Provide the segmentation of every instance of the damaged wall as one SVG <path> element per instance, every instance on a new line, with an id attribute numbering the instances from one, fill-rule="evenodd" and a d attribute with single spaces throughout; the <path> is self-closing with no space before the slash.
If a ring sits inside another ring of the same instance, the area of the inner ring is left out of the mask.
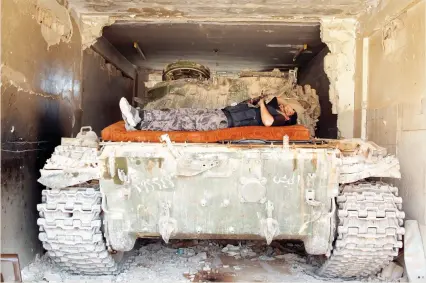
<path id="1" fill-rule="evenodd" d="M 330 82 L 324 69 L 324 58 L 329 53 L 329 49 L 326 47 L 311 61 L 305 66 L 300 69 L 298 77 L 298 84 L 302 85 L 309 84 L 315 89 L 318 95 L 321 110 L 321 114 L 317 123 L 316 137 L 323 138 L 337 138 L 338 131 L 337 128 L 337 114 L 332 114 L 332 105 L 329 99 L 329 88 Z"/>
<path id="2" fill-rule="evenodd" d="M 356 31 L 357 21 L 351 18 L 343 19 L 323 18 L 321 21 L 321 37 L 323 42 L 326 43 L 330 51 L 324 58 L 324 69 L 330 81 L 329 92 L 329 98 L 332 105 L 332 113 L 337 115 L 337 125 L 340 137 L 349 138 L 353 137 L 354 131 L 354 116 L 355 78 L 356 62 L 355 58 L 356 52 Z"/>
<path id="3" fill-rule="evenodd" d="M 79 127 L 75 114 L 80 105 L 81 65 L 81 41 L 79 31 L 73 19 L 64 17 L 65 8 L 59 9 L 55 0 L 43 1 L 16 0 L 2 2 L 1 17 L 2 32 L 1 37 L 2 74 L 1 81 L 1 123 L 2 129 L 1 138 L 2 142 L 1 163 L 1 208 L 1 253 L 18 253 L 21 261 L 21 266 L 25 266 L 36 254 L 42 252 L 38 236 L 36 204 L 40 201 L 42 188 L 37 182 L 40 169 L 62 136 L 71 136 L 73 129 Z"/>
<path id="4" fill-rule="evenodd" d="M 258 96 L 262 92 L 274 95 L 279 95 L 285 93 L 291 93 L 294 79 L 290 79 L 287 77 L 249 77 L 239 78 L 237 74 L 217 75 L 206 81 L 193 80 L 189 79 L 170 82 L 161 82 L 161 74 L 155 73 L 149 75 L 149 81 L 146 85 L 150 88 L 148 94 L 149 103 L 146 104 L 145 109 L 178 108 L 185 108 L 189 107 L 198 108 L 214 108 L 218 109 L 244 100 L 249 98 Z M 278 71 L 278 74 L 285 74 Z"/>
<path id="5" fill-rule="evenodd" d="M 350 0 L 332 0 L 326 1 L 318 0 L 286 1 L 252 1 L 248 3 L 244 1 L 218 2 L 188 1 L 184 3 L 177 1 L 170 1 L 162 3 L 152 3 L 145 1 L 116 1 L 112 4 L 104 1 L 78 0 L 69 0 L 69 8 L 77 12 L 80 17 L 80 24 L 82 28 L 83 46 L 88 47 L 96 41 L 102 34 L 102 28 L 117 21 L 126 22 L 142 22 L 161 23 L 168 22 L 181 23 L 190 20 L 199 22 L 214 21 L 222 23 L 236 21 L 256 22 L 260 20 L 264 22 L 282 22 L 293 23 L 302 20 L 306 23 L 314 23 L 321 20 L 321 38 L 328 46 L 331 52 L 327 55 L 325 65 L 326 72 L 330 80 L 330 100 L 332 104 L 333 114 L 338 114 L 338 122 L 339 136 L 348 138 L 353 137 L 358 130 L 354 116 L 359 117 L 359 107 L 354 98 L 357 85 L 355 83 L 355 74 L 357 66 L 356 57 L 356 43 L 357 17 L 367 18 L 385 1 L 373 0 L 362 1 Z"/>
<path id="6" fill-rule="evenodd" d="M 71 36 L 72 38 L 73 29 L 70 15 L 66 8 L 58 3 L 57 1 L 45 0 L 36 0 L 36 18 L 38 23 L 40 23 L 42 36 L 46 41 L 48 45 L 48 48 L 53 45 L 57 44 L 62 41 L 65 42 L 70 42 Z"/>
<path id="7" fill-rule="evenodd" d="M 91 126 L 94 131 L 100 136 L 101 130 L 106 127 L 122 119 L 119 107 L 119 101 L 121 97 L 125 97 L 131 102 L 133 94 L 133 80 L 123 76 L 122 72 L 113 66 L 112 64 L 106 63 L 104 58 L 90 48 L 83 51 L 83 83 L 82 106 L 83 111 L 82 116 L 82 125 L 87 126 Z"/>
<path id="8" fill-rule="evenodd" d="M 287 100 L 298 113 L 298 123 L 304 125 L 309 129 L 311 136 L 315 136 L 315 126 L 321 111 L 319 100 L 316 90 L 307 85 L 301 86 L 295 86 L 296 81 L 296 77 L 294 73 L 282 72 L 275 70 L 271 72 L 242 72 L 240 75 L 228 73 L 227 75 L 214 75 L 208 80 L 201 81 L 196 79 L 182 79 L 169 82 L 161 82 L 161 76 L 158 72 L 150 74 L 148 78 L 150 80 L 145 84 L 148 88 L 145 99 L 143 97 L 144 93 L 137 94 L 141 102 L 141 106 L 146 109 L 181 108 L 201 108 L 220 109 L 229 105 L 243 101 L 252 97 L 258 97 L 261 93 L 268 94 L 269 98 L 273 96 L 279 96 Z"/>
<path id="9" fill-rule="evenodd" d="M 414 219 L 419 221 L 426 240 L 426 142 L 426 59 L 425 55 L 426 9 L 425 1 L 405 1 L 409 8 L 402 10 L 387 9 L 387 21 L 378 29 L 375 21 L 371 23 L 377 31 L 369 37 L 368 56 L 368 90 L 367 113 L 367 135 L 368 139 L 387 147 L 390 153 L 396 153 L 400 161 L 402 179 L 397 182 L 404 202 L 403 207 L 408 219 Z M 383 1 L 391 4 L 397 1 Z M 411 6 L 409 2 L 419 3 Z M 385 11 L 381 10 L 383 16 Z"/>
<path id="10" fill-rule="evenodd" d="M 68 0 L 70 10 L 76 13 L 80 19 L 84 47 L 88 47 L 95 42 L 97 38 L 101 36 L 103 27 L 118 21 L 144 22 L 148 21 L 157 22 L 177 22 L 186 23 L 190 20 L 199 22 L 208 21 L 216 21 L 220 22 L 239 21 L 255 22 L 259 21 L 270 22 L 291 22 L 303 20 L 305 22 L 317 22 L 320 17 L 341 18 L 353 18 L 375 8 L 380 0 L 326 0 L 259 0 L 249 1 L 241 0 L 197 1 L 192 0 L 183 2 L 176 0 L 155 2 L 142 0 L 129 1 L 125 0 L 112 2 L 104 0 Z"/>
<path id="11" fill-rule="evenodd" d="M 368 0 L 364 1 L 354 0 L 300 0 L 296 1 L 292 0 L 236 0 L 200 1 L 190 0 L 186 1 L 172 0 L 155 2 L 143 0 L 118 0 L 113 2 L 105 0 L 68 0 L 70 7 L 75 9 L 82 13 L 90 14 L 129 15 L 136 17 L 150 18 L 154 17 L 181 18 L 213 17 L 220 18 L 274 18 L 286 16 L 296 17 L 302 15 L 334 15 L 349 16 L 354 15 L 376 6 L 380 0 Z"/>

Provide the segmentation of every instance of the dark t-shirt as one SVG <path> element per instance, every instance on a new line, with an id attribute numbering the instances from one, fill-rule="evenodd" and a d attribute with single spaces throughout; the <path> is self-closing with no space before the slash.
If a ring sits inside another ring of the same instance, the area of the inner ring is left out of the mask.
<path id="1" fill-rule="evenodd" d="M 229 106 L 223 109 L 222 109 L 226 116 L 228 120 L 228 127 L 251 126 L 264 126 L 261 117 L 261 111 L 260 107 L 255 108 L 251 107 L 246 102 L 242 102 L 234 106 Z M 279 108 L 278 100 L 275 96 L 266 106 L 269 113 L 273 116 L 274 120 L 273 124 L 270 126 L 282 126 L 293 125 L 297 123 L 297 113 L 291 116 L 289 120 L 285 120 L 285 118 L 282 114 L 278 112 Z"/>
<path id="2" fill-rule="evenodd" d="M 285 120 L 285 117 L 280 113 L 276 110 L 279 110 L 279 105 L 278 101 L 276 97 L 274 97 L 270 102 L 266 104 L 268 110 L 271 115 L 273 116 L 274 120 L 272 126 L 280 126 L 295 125 L 297 122 L 297 114 L 295 111 L 295 114 L 291 116 L 289 120 Z M 259 108 L 255 108 L 256 112 L 256 119 L 259 125 L 263 126 L 264 125 L 261 119 L 261 115 L 260 106 Z"/>

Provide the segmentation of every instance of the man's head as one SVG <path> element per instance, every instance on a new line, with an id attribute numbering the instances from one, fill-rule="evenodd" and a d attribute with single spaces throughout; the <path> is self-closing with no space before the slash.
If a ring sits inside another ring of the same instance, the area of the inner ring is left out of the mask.
<path id="1" fill-rule="evenodd" d="M 287 121 L 291 120 L 293 123 L 291 124 L 296 124 L 297 122 L 297 113 L 290 104 L 279 104 L 280 113 L 284 116 Z"/>

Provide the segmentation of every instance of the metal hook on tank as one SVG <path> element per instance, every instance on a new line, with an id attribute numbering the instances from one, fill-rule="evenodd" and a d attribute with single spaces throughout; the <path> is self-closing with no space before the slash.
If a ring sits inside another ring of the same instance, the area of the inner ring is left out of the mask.
<path id="1" fill-rule="evenodd" d="M 289 137 L 288 135 L 284 135 L 283 138 L 283 150 L 287 150 L 286 151 L 290 149 L 289 141 Z"/>
<path id="2" fill-rule="evenodd" d="M 170 216 L 170 207 L 168 203 L 167 202 L 162 204 L 162 216 L 160 216 L 158 224 L 159 232 L 162 237 L 162 238 L 167 244 L 169 242 L 170 236 L 177 232 L 177 220 L 171 217 Z"/>
<path id="3" fill-rule="evenodd" d="M 278 221 L 272 218 L 272 213 L 274 209 L 274 206 L 272 202 L 268 200 L 266 204 L 266 206 L 267 218 L 261 220 L 261 232 L 262 236 L 264 236 L 266 240 L 268 245 L 270 244 L 275 236 L 279 234 L 279 225 Z"/>
<path id="4" fill-rule="evenodd" d="M 166 143 L 167 147 L 172 154 L 176 159 L 178 159 L 183 156 L 182 155 L 181 152 L 174 147 L 168 134 L 164 134 L 160 136 L 160 141 Z"/>

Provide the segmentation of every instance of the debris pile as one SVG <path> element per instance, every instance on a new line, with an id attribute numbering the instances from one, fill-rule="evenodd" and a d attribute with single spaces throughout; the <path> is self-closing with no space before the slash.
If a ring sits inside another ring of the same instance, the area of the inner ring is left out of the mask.
<path id="1" fill-rule="evenodd" d="M 271 246 L 267 246 L 261 241 L 242 241 L 238 242 L 224 241 L 182 241 L 172 240 L 167 245 L 159 240 L 143 240 L 138 243 L 143 245 L 135 251 L 135 258 L 128 269 L 116 276 L 108 276 L 94 277 L 78 275 L 71 275 L 61 271 L 51 264 L 49 259 L 43 256 L 22 270 L 24 282 L 137 282 L 235 282 L 239 281 L 254 282 L 327 282 L 328 280 L 315 276 L 315 271 L 320 265 L 318 258 L 303 256 L 303 244 L 272 242 Z M 374 281 L 378 282 L 379 278 L 369 278 L 370 282 Z"/>
<path id="2" fill-rule="evenodd" d="M 200 108 L 213 108 L 218 109 L 264 94 L 269 95 L 269 99 L 275 96 L 281 97 L 298 112 L 298 122 L 308 128 L 313 137 L 315 134 L 316 124 L 321 113 L 319 101 L 319 97 L 314 89 L 309 85 L 297 85 L 297 81 L 295 73 L 281 72 L 277 69 L 271 72 L 242 72 L 240 77 L 216 75 L 208 80 L 190 79 L 186 78 L 170 81 L 157 81 L 160 77 L 150 76 L 150 81 L 145 84 L 148 89 L 148 102 L 141 101 L 141 106 L 145 109 L 155 109 L 168 108 L 172 109 L 189 107 Z"/>

